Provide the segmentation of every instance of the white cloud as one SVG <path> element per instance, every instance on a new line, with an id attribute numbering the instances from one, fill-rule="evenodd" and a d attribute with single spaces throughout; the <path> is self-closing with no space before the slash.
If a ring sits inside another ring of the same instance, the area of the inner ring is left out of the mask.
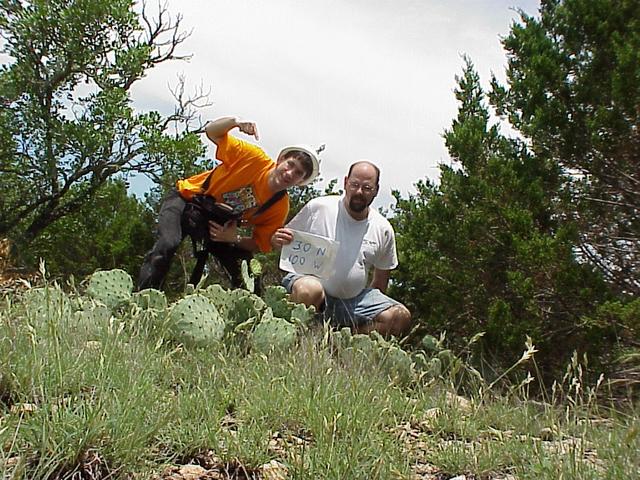
<path id="1" fill-rule="evenodd" d="M 539 2 L 531 0 L 500 1 L 366 0 L 219 0 L 213 1 L 169 0 L 170 11 L 183 14 L 185 29 L 193 28 L 193 35 L 182 45 L 181 52 L 195 55 L 189 63 L 176 62 L 163 65 L 151 72 L 134 92 L 135 105 L 142 110 L 152 108 L 170 111 L 172 101 L 166 83 L 175 82 L 177 72 L 184 72 L 189 85 L 211 85 L 214 106 L 205 112 L 207 119 L 225 115 L 237 115 L 255 120 L 261 132 L 261 146 L 275 156 L 280 147 L 289 143 L 328 144 L 324 153 L 323 175 L 326 180 L 343 177 L 350 163 L 365 157 L 378 164 L 382 170 L 381 195 L 376 204 L 386 206 L 391 202 L 390 189 L 397 188 L 404 194 L 411 192 L 417 179 L 438 177 L 437 164 L 448 159 L 442 136 L 456 114 L 457 107 L 453 92 L 456 76 L 462 69 L 462 55 L 466 54 L 473 60 L 486 86 L 491 70 L 500 77 L 505 60 L 498 36 L 508 33 L 510 22 L 518 16 L 510 7 L 520 7 L 530 14 L 536 14 Z"/>

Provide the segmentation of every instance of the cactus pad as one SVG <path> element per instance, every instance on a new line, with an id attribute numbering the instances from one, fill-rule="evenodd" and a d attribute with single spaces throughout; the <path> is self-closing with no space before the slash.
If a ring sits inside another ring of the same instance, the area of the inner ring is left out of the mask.
<path id="1" fill-rule="evenodd" d="M 230 299 L 229 291 L 225 288 L 218 284 L 211 284 L 205 289 L 198 293 L 210 299 L 222 313 L 227 309 L 227 304 L 229 304 L 231 300 Z"/>
<path id="2" fill-rule="evenodd" d="M 255 278 L 251 275 L 249 271 L 249 267 L 246 261 L 247 260 L 243 260 L 241 266 L 241 275 L 244 284 L 246 288 L 249 292 L 255 292 Z"/>
<path id="3" fill-rule="evenodd" d="M 296 304 L 291 311 L 290 315 L 290 319 L 292 323 L 298 323 L 302 325 L 309 325 L 312 321 L 314 317 L 315 311 L 315 307 L 311 306 L 307 307 L 303 304 Z"/>
<path id="4" fill-rule="evenodd" d="M 183 298 L 171 306 L 167 318 L 167 325 L 172 336 L 175 340 L 187 346 L 205 347 L 213 345 L 220 341 L 224 334 L 224 322 L 218 310 L 211 300 L 204 296 L 195 294 Z"/>
<path id="5" fill-rule="evenodd" d="M 422 337 L 421 344 L 422 348 L 427 352 L 435 352 L 437 351 L 439 347 L 439 343 L 437 339 L 431 335 L 426 334 L 423 338 Z"/>
<path id="6" fill-rule="evenodd" d="M 133 288 L 133 283 L 131 278 L 125 271 L 118 269 L 96 272 L 90 277 L 87 291 L 88 295 L 95 299 L 100 301 L 113 310 L 130 299 Z"/>
<path id="7" fill-rule="evenodd" d="M 26 308 L 33 313 L 38 320 L 45 320 L 51 317 L 61 318 L 70 314 L 73 309 L 73 305 L 68 296 L 56 285 L 39 288 L 33 288 L 24 292 L 22 299 Z"/>
<path id="8" fill-rule="evenodd" d="M 163 292 L 155 289 L 146 289 L 133 293 L 131 298 L 132 302 L 140 308 L 145 310 L 147 309 L 162 310 L 166 309 L 167 305 L 166 297 Z"/>
<path id="9" fill-rule="evenodd" d="M 250 336 L 250 344 L 253 350 L 263 353 L 268 353 L 272 351 L 281 351 L 291 347 L 295 344 L 297 337 L 297 330 L 294 325 L 282 318 L 274 317 L 270 308 L 267 308 L 260 322 L 255 327 Z"/>
<path id="10" fill-rule="evenodd" d="M 379 365 L 381 370 L 396 382 L 409 383 L 415 376 L 415 363 L 410 355 L 398 346 L 395 341 L 385 340 L 378 332 L 373 331 L 369 334 L 351 334 L 349 329 L 344 328 L 337 332 L 333 332 L 331 336 L 333 346 L 338 357 L 348 360 L 357 359 L 367 365 L 374 363 Z"/>

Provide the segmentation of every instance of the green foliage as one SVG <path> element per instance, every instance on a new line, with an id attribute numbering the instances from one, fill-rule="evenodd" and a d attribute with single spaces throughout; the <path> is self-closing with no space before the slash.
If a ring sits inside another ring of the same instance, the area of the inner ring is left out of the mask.
<path id="1" fill-rule="evenodd" d="M 152 18 L 147 7 L 138 15 L 131 0 L 59 0 L 30 2 L 3 0 L 0 4 L 0 34 L 4 40 L 2 50 L 8 59 L 0 68 L 0 130 L 2 137 L 0 152 L 0 180 L 6 193 L 0 201 L 0 235 L 9 237 L 22 247 L 29 244 L 51 225 L 91 204 L 103 185 L 113 176 L 138 172 L 159 178 L 167 170 L 180 170 L 192 165 L 203 153 L 203 147 L 191 128 L 193 100 L 182 97 L 174 115 L 167 119 L 156 112 L 136 113 L 130 103 L 129 90 L 143 77 L 146 70 L 176 57 L 176 49 L 186 37 L 180 30 L 180 17 L 173 23 L 164 7 L 159 7 L 157 18 Z M 177 128 L 178 134 L 168 132 L 173 123 Z"/>
<path id="2" fill-rule="evenodd" d="M 264 290 L 263 297 L 265 302 L 272 310 L 274 315 L 278 317 L 284 317 L 287 315 L 286 300 L 288 295 L 285 288 L 279 285 L 269 286 Z"/>
<path id="3" fill-rule="evenodd" d="M 640 259 L 636 246 L 640 237 L 638 178 L 640 170 L 639 104 L 640 56 L 640 11 L 634 1 L 542 1 L 539 19 L 523 14 L 503 42 L 508 56 L 507 87 L 493 79 L 490 91 L 486 95 L 469 59 L 457 85 L 458 115 L 444 135 L 454 166 L 442 166 L 440 183 L 417 182 L 417 193 L 404 200 L 397 194 L 396 219 L 400 263 L 391 292 L 409 306 L 424 331 L 447 331 L 451 340 L 461 345 L 476 332 L 486 332 L 478 353 L 492 362 L 509 362 L 529 334 L 540 350 L 538 360 L 545 371 L 564 363 L 576 348 L 610 366 L 611 352 L 619 345 L 630 344 L 628 330 L 620 327 L 620 317 L 613 314 L 616 294 L 626 303 L 625 295 L 638 293 Z M 497 124 L 492 124 L 487 98 L 497 113 L 520 133 L 514 139 L 502 135 Z"/>
<path id="4" fill-rule="evenodd" d="M 315 311 L 314 307 L 307 307 L 302 304 L 296 304 L 288 300 L 288 296 L 285 287 L 279 286 L 270 286 L 266 287 L 263 293 L 264 304 L 272 310 L 274 316 L 286 319 L 287 320 L 305 326 L 311 323 Z"/>
<path id="5" fill-rule="evenodd" d="M 248 261 L 247 263 L 246 260 L 243 260 L 241 266 L 241 276 L 245 287 L 248 291 L 253 292 L 255 291 L 255 282 L 256 280 L 252 271 L 250 273 Z M 250 260 L 255 264 L 260 264 L 255 258 Z"/>
<path id="6" fill-rule="evenodd" d="M 110 308 L 104 305 L 91 304 L 87 303 L 82 306 L 84 308 L 74 311 L 74 317 L 78 324 L 83 325 L 93 325 L 94 327 L 101 325 L 106 325 L 112 316 L 112 312 Z"/>
<path id="7" fill-rule="evenodd" d="M 368 335 L 360 334 L 352 335 L 348 328 L 344 328 L 331 334 L 331 339 L 336 351 L 337 356 L 343 361 L 349 363 L 357 362 L 366 365 L 377 364 L 386 375 L 394 382 L 407 385 L 416 379 L 415 363 L 410 354 L 397 346 L 394 341 L 384 339 L 375 331 Z"/>
<path id="8" fill-rule="evenodd" d="M 587 332 L 592 343 L 598 345 L 606 345 L 617 344 L 617 348 L 611 348 L 603 353 L 606 360 L 615 365 L 615 372 L 628 380 L 635 377 L 636 373 L 629 375 L 630 371 L 640 371 L 640 358 L 637 354 L 637 340 L 640 336 L 640 298 L 608 301 L 596 307 L 593 312 L 590 312 L 583 317 L 581 326 Z"/>
<path id="9" fill-rule="evenodd" d="M 491 361 L 508 362 L 517 355 L 528 333 L 541 350 L 540 361 L 548 367 L 558 359 L 568 357 L 574 348 L 599 350 L 604 345 L 589 345 L 588 334 L 577 329 L 581 317 L 606 298 L 607 290 L 600 278 L 590 267 L 579 262 L 574 252 L 578 240 L 575 225 L 555 214 L 557 201 L 562 196 L 560 169 L 555 163 L 532 154 L 521 140 L 507 138 L 501 135 L 497 126 L 490 124 L 484 94 L 472 64 L 468 60 L 464 73 L 458 80 L 456 95 L 460 103 L 458 116 L 444 136 L 451 155 L 460 168 L 442 166 L 440 185 L 418 181 L 416 194 L 404 200 L 396 193 L 397 204 L 393 221 L 397 230 L 400 265 L 395 275 L 391 292 L 407 305 L 427 330 L 432 332 L 447 331 L 450 338 L 460 346 L 476 332 L 487 332 L 481 343 L 495 357 Z M 567 330 L 573 333 L 567 342 Z"/>
<path id="10" fill-rule="evenodd" d="M 240 326 L 250 327 L 259 320 L 265 307 L 265 305 L 261 298 L 243 289 L 235 289 L 231 291 L 223 291 L 223 301 L 219 305 L 226 322 L 226 328 L 228 332 L 234 332 Z"/>
<path id="11" fill-rule="evenodd" d="M 73 306 L 65 293 L 57 286 L 44 288 L 35 288 L 27 290 L 22 296 L 22 300 L 31 306 L 31 312 L 36 323 L 40 324 L 55 316 L 65 316 L 70 314 L 73 310 Z"/>
<path id="12" fill-rule="evenodd" d="M 268 304 L 260 297 L 244 289 L 228 290 L 220 285 L 214 284 L 179 298 L 168 307 L 166 297 L 162 292 L 152 289 L 132 293 L 133 281 L 127 273 L 119 269 L 95 272 L 87 280 L 86 297 L 80 295 L 71 306 L 65 294 L 51 289 L 34 289 L 27 292 L 29 302 L 39 306 L 32 311 L 39 312 L 40 317 L 47 317 L 51 310 L 70 312 L 75 308 L 78 317 L 89 319 L 96 316 L 100 318 L 130 316 L 132 326 L 190 347 L 210 347 L 219 344 L 223 338 L 230 343 L 267 353 L 271 351 L 281 351 L 295 341 L 298 330 L 307 327 L 313 317 L 314 309 L 290 302 L 282 287 L 268 287 L 265 296 Z M 279 314 L 275 317 L 274 310 Z"/>
<path id="13" fill-rule="evenodd" d="M 122 181 L 108 181 L 96 194 L 94 198 L 81 206 L 78 212 L 72 213 L 45 228 L 37 238 L 27 246 L 22 246 L 21 257 L 26 264 L 32 266 L 37 265 L 39 258 L 46 258 L 47 270 L 52 276 L 66 276 L 73 275 L 80 279 L 99 269 L 121 268 L 133 275 L 137 274 L 144 255 L 151 247 L 154 240 L 152 226 L 155 222 L 154 214 L 137 199 L 127 194 L 127 184 Z"/>
<path id="14" fill-rule="evenodd" d="M 275 459 L 287 467 L 290 478 L 407 478 L 424 475 L 426 454 L 430 473 L 448 478 L 459 473 L 478 477 L 516 474 L 522 479 L 593 478 L 622 478 L 638 466 L 640 448 L 636 410 L 616 412 L 609 399 L 604 419 L 595 400 L 603 392 L 585 382 L 586 365 L 575 356 L 547 402 L 531 401 L 524 389 L 512 390 L 509 397 L 497 397 L 493 389 L 468 389 L 474 395 L 468 399 L 455 395 L 443 369 L 455 370 L 459 359 L 444 347 L 444 337 L 423 339 L 424 352 L 410 353 L 376 335 L 350 335 L 347 330 L 330 334 L 320 329 L 297 336 L 295 348 L 274 349 L 268 344 L 264 354 L 251 354 L 224 341 L 202 348 L 176 347 L 163 320 L 161 328 L 143 329 L 148 313 L 160 311 L 144 301 L 111 310 L 76 292 L 65 293 L 55 284 L 0 299 L 0 471 L 16 480 L 110 476 L 148 478 L 177 473 L 188 462 L 189 474 L 213 477 L 227 476 L 232 467 L 268 477 L 264 465 Z M 192 307 L 182 320 L 197 317 L 199 304 L 209 310 L 212 302 L 196 294 L 174 304 Z M 610 311 L 631 322 L 638 306 L 611 304 Z M 161 297 L 144 291 L 140 298 Z M 222 297 L 226 291 L 220 287 L 215 294 Z"/>
<path id="15" fill-rule="evenodd" d="M 559 214 L 576 222 L 580 238 L 579 247 L 584 260 L 590 262 L 620 291 L 640 293 L 640 253 L 636 247 L 640 237 L 640 221 L 637 212 L 640 207 L 640 197 L 637 186 L 640 181 L 640 115 L 640 10 L 634 0 L 573 0 L 542 2 L 539 19 L 522 14 L 522 21 L 512 27 L 511 32 L 503 41 L 508 60 L 507 78 L 508 88 L 493 80 L 492 103 L 528 141 L 537 158 L 552 162 L 561 167 L 566 175 L 563 179 L 566 201 L 559 206 Z"/>

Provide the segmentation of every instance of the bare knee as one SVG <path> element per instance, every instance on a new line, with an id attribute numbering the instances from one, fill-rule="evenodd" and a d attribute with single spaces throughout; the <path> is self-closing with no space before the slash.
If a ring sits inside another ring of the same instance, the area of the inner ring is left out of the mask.
<path id="1" fill-rule="evenodd" d="M 386 337 L 391 335 L 399 337 L 406 335 L 409 331 L 411 327 L 412 320 L 410 311 L 402 303 L 391 307 L 385 310 L 375 317 L 372 323 L 370 324 L 371 330 L 375 330 Z"/>
<path id="2" fill-rule="evenodd" d="M 394 335 L 404 335 L 408 334 L 411 328 L 412 322 L 412 317 L 411 313 L 406 306 L 401 304 L 391 307 L 392 313 L 394 317 L 393 322 L 397 327 L 399 333 L 394 333 Z"/>
<path id="3" fill-rule="evenodd" d="M 325 297 L 322 285 L 315 277 L 305 276 L 295 281 L 292 287 L 291 296 L 291 300 L 297 303 L 303 303 L 308 306 L 313 305 L 318 312 L 324 301 Z"/>

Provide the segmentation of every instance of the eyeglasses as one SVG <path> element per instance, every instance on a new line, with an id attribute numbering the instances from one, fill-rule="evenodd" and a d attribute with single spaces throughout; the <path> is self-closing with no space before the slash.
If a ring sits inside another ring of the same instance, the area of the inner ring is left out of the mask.
<path id="1" fill-rule="evenodd" d="M 364 193 L 368 194 L 372 193 L 375 189 L 375 187 L 367 184 L 361 184 L 358 182 L 349 180 L 347 183 L 350 189 L 354 191 L 360 190 L 361 188 Z"/>

